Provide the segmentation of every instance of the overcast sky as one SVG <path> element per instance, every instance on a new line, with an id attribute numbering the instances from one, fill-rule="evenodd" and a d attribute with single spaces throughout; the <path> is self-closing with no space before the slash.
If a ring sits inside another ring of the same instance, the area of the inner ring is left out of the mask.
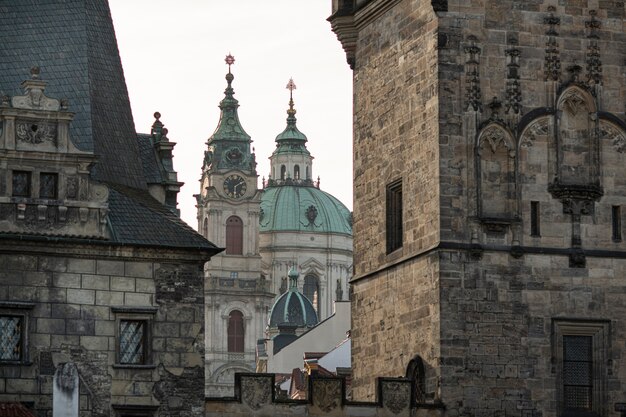
<path id="1" fill-rule="evenodd" d="M 161 120 L 169 130 L 168 138 L 176 143 L 174 165 L 185 185 L 179 195 L 179 206 L 183 219 L 196 229 L 197 225 L 194 193 L 198 193 L 202 161 L 207 140 L 216 127 L 219 117 L 218 103 L 223 97 L 227 67 L 223 59 L 229 52 L 237 59 L 233 67 L 235 96 L 240 101 L 239 116 L 243 127 L 252 138 L 257 156 L 259 180 L 269 173 L 269 157 L 275 146 L 274 139 L 286 126 L 289 92 L 285 87 L 291 76 L 298 88 L 293 92 L 299 128 L 308 138 L 307 146 L 315 158 L 313 165 L 313 177 L 321 176 L 321 189 L 334 195 L 352 211 L 352 73 L 345 61 L 345 54 L 326 20 L 330 14 L 331 0 L 109 0 L 135 121 L 138 132 L 149 133 L 155 110 L 162 114 Z"/>

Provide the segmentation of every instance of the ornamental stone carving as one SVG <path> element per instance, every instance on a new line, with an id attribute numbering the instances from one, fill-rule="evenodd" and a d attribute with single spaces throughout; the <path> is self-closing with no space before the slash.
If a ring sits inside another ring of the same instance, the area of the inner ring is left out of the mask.
<path id="1" fill-rule="evenodd" d="M 521 138 L 520 145 L 522 147 L 532 147 L 534 142 L 538 136 L 543 136 L 548 135 L 549 131 L 549 119 L 546 117 L 534 121 L 526 128 Z"/>
<path id="2" fill-rule="evenodd" d="M 267 404 L 271 403 L 272 379 L 268 376 L 245 376 L 241 375 L 241 396 L 242 402 L 252 409 L 254 410 L 258 410 Z"/>
<path id="3" fill-rule="evenodd" d="M 313 404 L 318 407 L 322 411 L 327 413 L 341 406 L 342 396 L 342 388 L 340 379 L 316 379 L 318 378 L 312 380 L 312 389 L 313 387 L 312 396 Z"/>
<path id="4" fill-rule="evenodd" d="M 31 69 L 31 79 L 23 82 L 22 85 L 25 91 L 25 95 L 19 96 L 14 96 L 11 101 L 12 107 L 20 109 L 32 109 L 48 111 L 59 111 L 61 106 L 60 100 L 47 97 L 44 94 L 47 83 L 39 79 L 40 70 L 38 66 Z"/>
<path id="5" fill-rule="evenodd" d="M 609 123 L 601 123 L 600 129 L 601 137 L 604 139 L 608 139 L 614 148 L 618 153 L 623 153 L 626 149 L 626 132 Z"/>
<path id="6" fill-rule="evenodd" d="M 478 147 L 478 154 L 481 155 L 485 144 L 486 144 L 494 155 L 500 146 L 504 146 L 508 151 L 509 157 L 514 158 L 515 156 L 515 149 L 509 139 L 509 135 L 500 126 L 492 125 L 486 128 L 480 135 Z"/>
<path id="7" fill-rule="evenodd" d="M 406 410 L 410 410 L 411 400 L 411 381 L 407 380 L 403 381 L 399 380 L 381 380 L 382 402 L 383 407 L 389 409 L 393 414 L 397 415 Z"/>
<path id="8" fill-rule="evenodd" d="M 37 123 L 21 122 L 16 123 L 16 136 L 17 140 L 25 143 L 37 145 L 45 142 L 54 142 L 56 138 L 57 129 L 55 125 L 41 122 Z"/>
<path id="9" fill-rule="evenodd" d="M 310 221 L 308 222 L 313 223 L 317 217 L 318 213 L 318 212 L 317 208 L 313 205 L 311 205 L 307 208 L 306 213 L 306 218 Z"/>

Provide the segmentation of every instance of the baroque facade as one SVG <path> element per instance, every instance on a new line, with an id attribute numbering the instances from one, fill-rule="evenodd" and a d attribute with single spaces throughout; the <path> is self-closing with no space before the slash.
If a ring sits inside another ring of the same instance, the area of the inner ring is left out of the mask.
<path id="1" fill-rule="evenodd" d="M 136 134 L 107 1 L 6 1 L 0 4 L 0 174 L 0 409 L 5 415 L 70 416 L 203 416 L 204 263 L 221 250 L 179 220 L 175 197 L 181 185 L 172 164 L 172 147 L 158 112 L 150 134 Z"/>
<path id="2" fill-rule="evenodd" d="M 405 375 L 415 380 L 417 402 L 442 402 L 448 415 L 480 415 L 549 416 L 576 415 L 615 416 L 625 409 L 626 361 L 626 327 L 624 302 L 626 261 L 623 220 L 626 197 L 626 121 L 626 42 L 624 2 L 578 1 L 334 0 L 330 21 L 354 71 L 354 221 L 355 251 L 352 287 L 353 398 L 374 399 L 374 375 Z"/>
<path id="3" fill-rule="evenodd" d="M 352 261 L 351 213 L 339 200 L 319 189 L 319 180 L 313 181 L 313 157 L 306 148 L 307 137 L 297 129 L 293 99 L 290 99 L 286 128 L 276 138 L 276 148 L 270 159 L 272 172 L 259 189 L 255 155 L 251 146 L 252 140 L 242 127 L 237 110 L 239 105 L 234 96 L 232 66 L 235 59 L 230 55 L 225 58 L 229 68 L 224 99 L 220 103 L 220 118 L 217 128 L 208 140 L 202 169 L 200 194 L 196 195 L 198 230 L 209 240 L 227 249 L 206 265 L 206 329 L 206 392 L 209 397 L 232 396 L 235 372 L 252 372 L 256 369 L 257 341 L 277 334 L 277 324 L 269 320 L 276 297 L 289 291 L 288 270 L 303 276 L 289 292 L 301 297 L 313 312 L 298 333 L 333 314 L 333 301 L 347 297 Z M 292 92 L 296 85 L 291 80 L 287 86 Z"/>

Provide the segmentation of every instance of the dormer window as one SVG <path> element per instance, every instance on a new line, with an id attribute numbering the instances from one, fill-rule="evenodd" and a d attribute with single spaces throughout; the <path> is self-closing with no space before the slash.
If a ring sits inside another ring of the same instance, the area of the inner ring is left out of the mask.
<path id="1" fill-rule="evenodd" d="M 31 173 L 27 171 L 13 171 L 12 186 L 12 197 L 30 197 L 31 183 Z"/>
<path id="2" fill-rule="evenodd" d="M 56 199 L 58 195 L 58 174 L 54 173 L 40 173 L 40 184 L 39 197 L 49 199 Z"/>

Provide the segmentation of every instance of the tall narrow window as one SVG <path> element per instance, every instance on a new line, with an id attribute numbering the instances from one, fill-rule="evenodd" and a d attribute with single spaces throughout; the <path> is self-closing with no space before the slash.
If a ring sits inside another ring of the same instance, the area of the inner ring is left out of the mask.
<path id="1" fill-rule="evenodd" d="M 531 236 L 540 237 L 540 207 L 538 201 L 531 201 Z"/>
<path id="2" fill-rule="evenodd" d="M 281 178 L 279 179 L 284 180 L 285 180 L 286 176 L 286 169 L 285 165 L 281 165 Z"/>
<path id="3" fill-rule="evenodd" d="M 299 165 L 295 165 L 294 168 L 294 179 L 298 180 L 299 178 L 300 180 L 300 170 Z"/>
<path id="4" fill-rule="evenodd" d="M 402 180 L 397 180 L 387 186 L 386 193 L 386 233 L 387 253 L 390 253 L 402 247 L 403 243 L 403 228 L 402 213 L 403 209 L 402 198 Z"/>
<path id="5" fill-rule="evenodd" d="M 621 224 L 621 206 L 612 206 L 612 239 L 615 241 L 622 241 Z"/>
<path id="6" fill-rule="evenodd" d="M 600 416 L 606 414 L 607 395 L 606 391 L 609 366 L 611 355 L 611 320 L 553 319 L 552 327 L 553 347 L 553 361 L 556 365 L 556 376 L 558 399 L 556 416 L 572 417 L 577 416 Z"/>
<path id="7" fill-rule="evenodd" d="M 228 348 L 228 352 L 244 352 L 244 326 L 243 313 L 237 310 L 233 310 L 229 315 L 227 332 L 228 332 L 227 338 Z"/>
<path id="8" fill-rule="evenodd" d="M 131 364 L 135 365 L 144 364 L 146 357 L 145 353 L 146 335 L 146 322 L 141 320 L 120 320 L 119 339 L 119 364 Z"/>
<path id="9" fill-rule="evenodd" d="M 414 381 L 415 402 L 418 404 L 422 404 L 426 402 L 425 392 L 425 370 L 422 358 L 417 354 L 409 363 L 407 367 L 406 374 L 406 378 L 410 379 Z"/>
<path id="10" fill-rule="evenodd" d="M 303 289 L 303 293 L 311 302 L 319 318 L 320 308 L 319 283 L 318 278 L 314 275 L 306 275 L 304 280 Z"/>
<path id="11" fill-rule="evenodd" d="M 242 255 L 243 250 L 243 222 L 238 216 L 232 216 L 227 219 L 226 224 L 226 254 Z"/>
<path id="12" fill-rule="evenodd" d="M 209 238 L 208 233 L 208 220 L 206 217 L 203 222 L 203 234 L 207 239 Z"/>
<path id="13" fill-rule="evenodd" d="M 592 411 L 593 380 L 592 336 L 563 336 L 563 387 L 564 411 Z"/>
<path id="14" fill-rule="evenodd" d="M 19 197 L 30 197 L 31 181 L 31 173 L 26 171 L 13 171 L 12 184 L 12 196 Z"/>

